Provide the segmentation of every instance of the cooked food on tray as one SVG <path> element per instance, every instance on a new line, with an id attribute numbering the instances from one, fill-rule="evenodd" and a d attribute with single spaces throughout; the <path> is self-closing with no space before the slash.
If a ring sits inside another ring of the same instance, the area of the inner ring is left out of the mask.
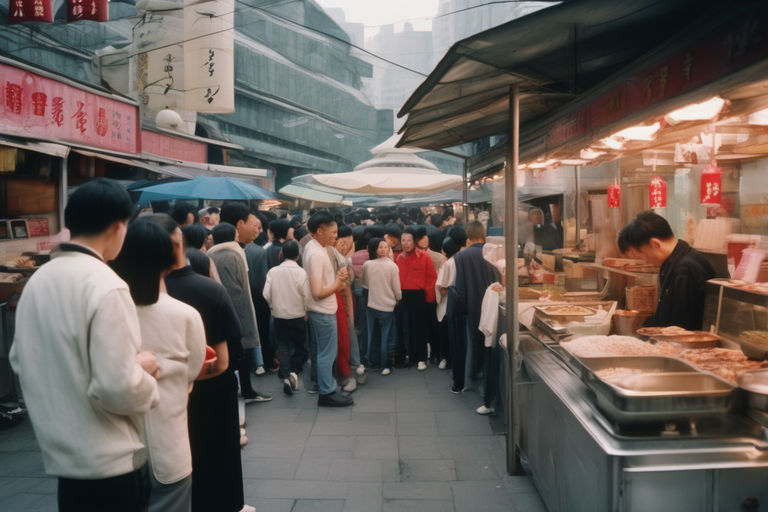
<path id="1" fill-rule="evenodd" d="M 608 368 L 605 368 L 595 371 L 595 375 L 604 380 L 611 382 L 620 381 L 624 378 L 630 375 L 634 375 L 646 373 L 658 373 L 662 370 L 652 370 L 638 368 L 616 367 L 612 367 Z"/>
<path id="2" fill-rule="evenodd" d="M 595 310 L 587 307 L 576 305 L 570 305 L 567 304 L 563 305 L 555 305 L 539 307 L 538 309 L 546 315 L 555 316 L 583 316 L 595 314 Z"/>
<path id="3" fill-rule="evenodd" d="M 693 332 L 678 326 L 670 326 L 666 327 L 644 327 L 637 330 L 637 333 L 646 336 L 676 336 L 689 335 L 693 334 Z"/>
<path id="4" fill-rule="evenodd" d="M 756 346 L 768 348 L 768 331 L 749 330 L 751 331 L 744 331 L 740 333 L 740 337 L 746 342 Z"/>
<path id="5" fill-rule="evenodd" d="M 668 342 L 659 342 L 654 344 L 642 341 L 633 337 L 612 335 L 610 336 L 586 336 L 565 342 L 561 342 L 562 347 L 578 357 L 625 356 L 644 356 L 649 355 L 675 357 L 680 354 L 681 346 Z"/>
<path id="6" fill-rule="evenodd" d="M 687 350 L 682 353 L 683 358 L 702 370 L 711 372 L 733 383 L 737 382 L 739 374 L 745 371 L 768 367 L 768 362 L 751 360 L 739 350 L 735 350 L 722 348 L 710 348 L 706 349 Z"/>

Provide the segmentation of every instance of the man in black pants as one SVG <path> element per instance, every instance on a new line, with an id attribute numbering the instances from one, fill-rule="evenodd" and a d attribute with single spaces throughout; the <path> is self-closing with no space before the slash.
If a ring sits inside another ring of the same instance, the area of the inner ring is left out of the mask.
<path id="1" fill-rule="evenodd" d="M 274 323 L 281 363 L 278 375 L 283 382 L 285 394 L 292 395 L 298 388 L 298 375 L 308 358 L 306 346 L 306 305 L 310 295 L 309 281 L 305 270 L 296 263 L 299 257 L 299 247 L 297 242 L 291 240 L 282 245 L 281 253 L 284 262 L 268 271 L 262 295 L 270 307 Z"/>

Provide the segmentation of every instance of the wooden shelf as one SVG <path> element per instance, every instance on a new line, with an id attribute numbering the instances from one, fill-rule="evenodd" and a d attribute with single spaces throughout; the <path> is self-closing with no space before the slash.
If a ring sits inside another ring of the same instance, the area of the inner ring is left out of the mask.
<path id="1" fill-rule="evenodd" d="M 649 279 L 653 279 L 657 278 L 658 274 L 657 272 L 643 272 L 629 271 L 617 268 L 595 263 L 586 263 L 585 266 L 592 269 L 601 270 L 637 278 Z"/>

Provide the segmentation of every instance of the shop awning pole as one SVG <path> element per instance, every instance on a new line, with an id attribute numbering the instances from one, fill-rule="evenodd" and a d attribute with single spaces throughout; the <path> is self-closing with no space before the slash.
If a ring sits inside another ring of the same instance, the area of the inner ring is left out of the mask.
<path id="1" fill-rule="evenodd" d="M 517 85 L 510 87 L 509 102 L 509 122 L 506 163 L 505 168 L 505 220 L 504 224 L 506 269 L 506 318 L 507 347 L 506 353 L 508 369 L 506 383 L 508 402 L 506 409 L 507 413 L 507 430 L 506 449 L 507 473 L 518 474 L 522 471 L 518 455 L 517 447 L 519 424 L 516 407 L 518 403 L 514 383 L 516 379 L 517 367 L 516 363 L 519 341 L 518 306 L 518 269 L 517 265 L 518 247 L 518 232 L 517 215 L 518 211 L 517 178 L 519 151 L 519 89 Z"/>
<path id="2" fill-rule="evenodd" d="M 468 172 L 469 160 L 466 156 L 463 160 L 463 169 L 462 192 L 462 208 L 465 221 L 469 222 L 468 221 L 468 183 L 467 185 Z"/>
<path id="3" fill-rule="evenodd" d="M 65 217 L 64 213 L 68 197 L 68 170 L 67 166 L 68 158 L 66 157 L 61 158 L 60 171 L 60 186 L 58 202 L 59 211 L 58 226 L 58 231 L 60 232 L 64 229 Z"/>

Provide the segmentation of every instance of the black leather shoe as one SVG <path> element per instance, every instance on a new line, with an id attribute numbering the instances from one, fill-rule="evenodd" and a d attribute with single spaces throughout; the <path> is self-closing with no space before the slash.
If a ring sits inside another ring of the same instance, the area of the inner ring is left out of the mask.
<path id="1" fill-rule="evenodd" d="M 320 394 L 318 398 L 318 406 L 338 407 L 352 406 L 354 403 L 353 399 L 348 395 L 336 391 L 336 392 L 328 394 Z"/>

